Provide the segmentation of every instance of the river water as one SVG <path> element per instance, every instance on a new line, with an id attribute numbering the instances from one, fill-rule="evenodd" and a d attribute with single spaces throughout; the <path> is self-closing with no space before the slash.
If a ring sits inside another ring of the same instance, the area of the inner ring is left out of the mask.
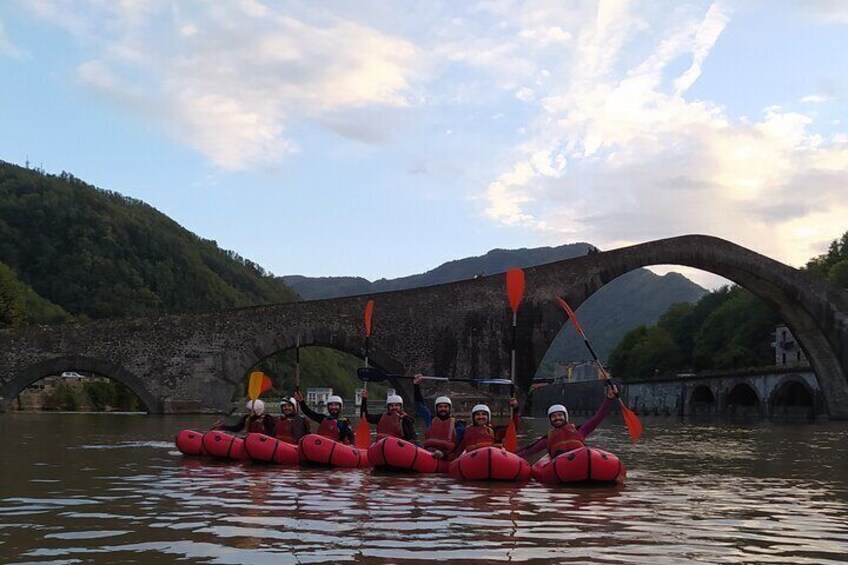
<path id="1" fill-rule="evenodd" d="M 531 482 L 524 485 L 463 483 L 446 476 L 375 474 L 369 471 L 269 467 L 201 461 L 180 456 L 171 440 L 179 429 L 210 424 L 196 417 L 0 413 L 0 435 L 4 442 L 0 473 L 0 563 L 143 563 L 166 562 L 254 565 L 300 563 L 424 563 L 437 561 L 475 563 L 848 563 L 848 423 L 719 425 L 690 425 L 669 419 L 646 420 L 643 439 L 634 445 L 614 415 L 590 438 L 593 444 L 618 454 L 629 469 L 627 484 L 618 488 L 554 488 Z M 526 420 L 527 433 L 543 431 L 545 420 Z"/>

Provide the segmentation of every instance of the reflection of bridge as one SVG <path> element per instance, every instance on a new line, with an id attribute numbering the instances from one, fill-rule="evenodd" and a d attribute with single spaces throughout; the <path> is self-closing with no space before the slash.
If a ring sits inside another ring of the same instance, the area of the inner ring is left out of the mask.
<path id="1" fill-rule="evenodd" d="M 692 417 L 720 417 L 747 416 L 778 418 L 811 418 L 828 413 L 819 383 L 811 369 L 797 368 L 767 369 L 742 373 L 714 374 L 708 376 L 682 377 L 650 381 L 628 382 L 623 390 L 623 396 L 631 408 L 639 414 Z M 596 380 L 547 386 L 536 390 L 533 397 L 533 414 L 542 417 L 548 405 L 565 401 L 574 413 L 593 413 L 602 398 L 601 385 Z"/>
<path id="2" fill-rule="evenodd" d="M 250 369 L 266 356 L 301 345 L 331 347 L 361 357 L 363 340 L 362 315 L 368 295 L 194 314 L 86 322 L 0 331 L 0 409 L 27 385 L 47 375 L 66 370 L 90 371 L 115 378 L 132 388 L 152 412 L 182 412 L 223 409 Z M 799 341 L 812 364 L 832 418 L 848 418 L 848 294 L 782 264 L 724 240 L 706 236 L 686 236 L 652 242 L 526 269 L 527 291 L 518 315 L 517 382 L 525 391 L 550 344 L 565 321 L 552 298 L 561 294 L 576 308 L 600 288 L 625 273 L 644 266 L 668 264 L 689 266 L 724 276 L 753 292 L 777 311 Z M 504 277 L 500 275 L 429 287 L 377 294 L 370 358 L 373 364 L 390 372 L 421 371 L 449 376 L 508 376 L 511 317 L 504 290 Z M 407 382 L 392 384 L 401 391 Z"/>

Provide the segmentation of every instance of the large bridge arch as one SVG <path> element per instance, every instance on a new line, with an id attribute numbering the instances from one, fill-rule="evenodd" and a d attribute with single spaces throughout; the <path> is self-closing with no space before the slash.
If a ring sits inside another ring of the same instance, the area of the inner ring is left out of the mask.
<path id="1" fill-rule="evenodd" d="M 103 320 L 0 330 L 0 396 L 8 399 L 8 388 L 27 367 L 58 357 L 83 356 L 94 359 L 109 359 L 137 377 L 155 399 L 164 412 L 210 411 L 225 408 L 247 369 L 269 352 L 311 343 L 361 355 L 364 342 L 363 313 L 368 299 L 376 299 L 369 355 L 371 363 L 392 373 L 414 372 L 467 377 L 509 377 L 512 317 L 504 287 L 504 276 L 499 274 L 445 284 L 359 296 L 243 308 L 225 311 L 116 320 Z M 832 418 L 848 418 L 848 294 L 790 267 L 719 238 L 691 235 L 646 243 L 525 269 L 526 283 L 525 297 L 518 311 L 517 344 L 517 384 L 526 391 L 541 361 L 565 320 L 553 297 L 565 296 L 574 309 L 603 286 L 631 270 L 654 265 L 683 265 L 718 274 L 743 286 L 772 306 L 789 326 L 812 363 Z"/>
<path id="2" fill-rule="evenodd" d="M 28 386 L 50 375 L 57 375 L 65 371 L 71 370 L 81 372 L 95 373 L 115 380 L 126 386 L 140 399 L 146 410 L 152 413 L 162 412 L 161 401 L 152 394 L 145 385 L 144 381 L 123 367 L 110 362 L 99 359 L 80 356 L 63 356 L 45 360 L 27 367 L 0 389 L 3 404 L 0 409 L 5 410 L 9 403 L 13 400 Z"/>
<path id="3" fill-rule="evenodd" d="M 720 238 L 701 235 L 690 235 L 642 244 L 599 254 L 610 258 L 605 261 L 594 261 L 594 254 L 573 261 L 586 263 L 587 275 L 567 285 L 565 296 L 575 309 L 602 287 L 618 277 L 637 268 L 668 264 L 687 266 L 720 275 L 747 289 L 775 310 L 790 329 L 804 350 L 827 398 L 831 417 L 848 418 L 848 292 L 812 278 L 800 271 Z"/>

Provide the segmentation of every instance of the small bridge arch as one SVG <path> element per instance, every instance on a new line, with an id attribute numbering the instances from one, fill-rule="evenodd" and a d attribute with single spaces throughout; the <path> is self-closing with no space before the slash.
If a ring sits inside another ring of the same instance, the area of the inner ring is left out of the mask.
<path id="1" fill-rule="evenodd" d="M 10 402 L 20 394 L 28 386 L 50 375 L 57 375 L 67 371 L 74 371 L 95 374 L 110 378 L 126 386 L 139 398 L 146 411 L 153 413 L 161 412 L 161 402 L 146 387 L 143 380 L 121 366 L 100 359 L 78 356 L 63 356 L 45 360 L 30 366 L 18 374 L 17 378 L 6 384 L 4 388 L 4 402 Z"/>

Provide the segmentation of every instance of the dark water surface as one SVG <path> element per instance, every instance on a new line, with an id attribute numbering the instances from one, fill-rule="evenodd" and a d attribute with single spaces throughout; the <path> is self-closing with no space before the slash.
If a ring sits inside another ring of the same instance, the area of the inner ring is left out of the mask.
<path id="1" fill-rule="evenodd" d="M 647 420 L 644 439 L 633 446 L 615 416 L 591 437 L 593 444 L 618 454 L 630 471 L 624 488 L 586 489 L 524 485 L 460 483 L 447 476 L 375 474 L 369 471 L 264 467 L 193 460 L 177 454 L 171 440 L 179 429 L 211 423 L 198 418 L 128 415 L 0 414 L 3 451 L 0 463 L 0 563 L 206 563 L 247 565 L 344 562 L 369 563 L 482 562 L 571 563 L 848 563 L 848 423 L 789 425 L 687 425 L 671 420 Z M 541 431 L 546 422 L 527 420 L 527 425 Z"/>

